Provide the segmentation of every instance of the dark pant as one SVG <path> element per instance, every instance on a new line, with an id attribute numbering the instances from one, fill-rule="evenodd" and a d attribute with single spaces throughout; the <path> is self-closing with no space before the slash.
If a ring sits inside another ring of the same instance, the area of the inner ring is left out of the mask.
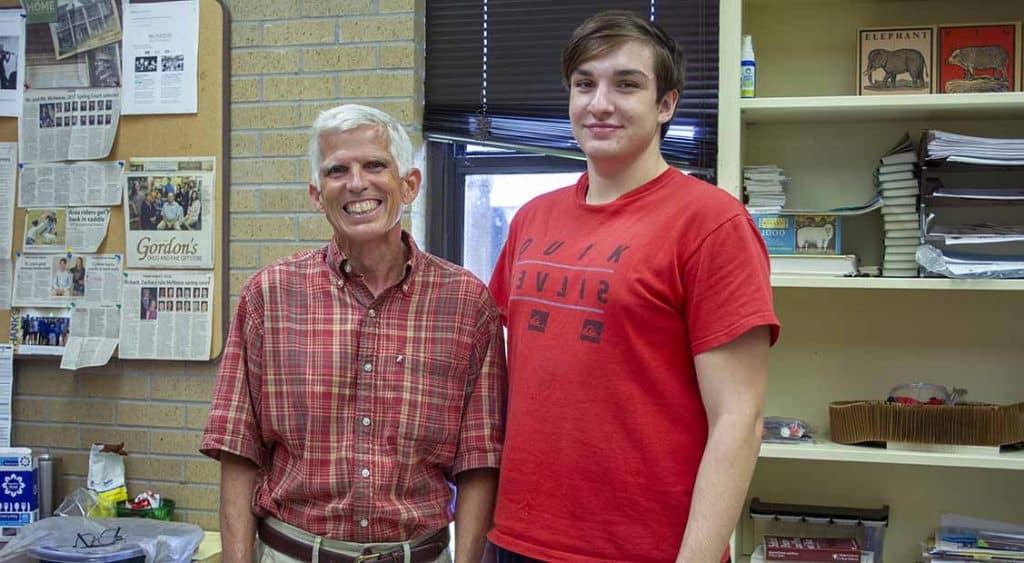
<path id="1" fill-rule="evenodd" d="M 495 545 L 496 559 L 497 563 L 545 563 L 541 560 L 535 559 L 510 551 L 499 546 Z"/>

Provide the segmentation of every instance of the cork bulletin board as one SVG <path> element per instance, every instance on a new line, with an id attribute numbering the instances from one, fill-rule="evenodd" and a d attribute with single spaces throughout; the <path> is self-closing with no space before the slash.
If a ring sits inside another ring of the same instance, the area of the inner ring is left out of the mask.
<path id="1" fill-rule="evenodd" d="M 214 261 L 214 286 L 212 298 L 211 359 L 216 359 L 222 351 L 227 329 L 229 300 L 227 296 L 228 207 L 229 147 L 229 33 L 230 25 L 228 11 L 219 0 L 199 0 L 198 91 L 198 110 L 196 114 L 167 115 L 137 115 L 121 116 L 111 154 L 102 161 L 127 160 L 131 157 L 165 157 L 212 156 L 216 158 L 216 179 L 212 195 L 216 217 L 213 245 Z M 125 254 L 125 239 L 124 204 L 112 207 L 106 237 L 96 254 Z M 13 227 L 13 259 L 22 249 L 24 226 L 24 211 L 16 206 Z M 18 134 L 18 118 L 4 117 L 0 119 L 0 142 L 16 142 Z M 10 311 L 0 311 L 0 342 L 9 342 Z M 0 0 L 0 8 L 20 8 L 18 2 Z"/>

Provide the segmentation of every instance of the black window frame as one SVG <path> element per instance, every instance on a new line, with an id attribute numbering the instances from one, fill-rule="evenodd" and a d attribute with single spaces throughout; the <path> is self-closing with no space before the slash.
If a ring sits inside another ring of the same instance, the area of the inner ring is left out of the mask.
<path id="1" fill-rule="evenodd" d="M 465 200 L 465 183 L 467 175 L 484 174 L 578 173 L 582 174 L 586 167 L 585 160 L 574 156 L 561 156 L 510 149 L 506 152 L 472 152 L 466 149 L 469 145 L 461 142 L 432 140 L 427 142 L 426 153 L 427 216 L 426 245 L 430 252 L 456 264 L 463 265 L 463 251 Z"/>

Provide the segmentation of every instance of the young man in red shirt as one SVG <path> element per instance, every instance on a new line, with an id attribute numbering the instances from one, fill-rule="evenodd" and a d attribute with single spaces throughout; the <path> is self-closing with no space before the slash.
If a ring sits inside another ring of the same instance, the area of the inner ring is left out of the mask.
<path id="1" fill-rule="evenodd" d="M 499 561 L 666 561 L 714 563 L 727 559 L 727 543 L 742 506 L 759 450 L 768 352 L 780 328 L 773 310 L 767 253 L 761 237 L 741 203 L 723 190 L 670 168 L 660 153 L 660 142 L 675 112 L 683 81 L 682 53 L 676 43 L 655 25 L 627 11 L 598 13 L 579 26 L 563 53 L 563 76 L 569 88 L 569 114 L 575 138 L 587 158 L 587 171 L 575 185 L 536 198 L 517 214 L 489 285 L 508 327 L 509 411 L 494 528 L 488 537 L 498 546 Z"/>

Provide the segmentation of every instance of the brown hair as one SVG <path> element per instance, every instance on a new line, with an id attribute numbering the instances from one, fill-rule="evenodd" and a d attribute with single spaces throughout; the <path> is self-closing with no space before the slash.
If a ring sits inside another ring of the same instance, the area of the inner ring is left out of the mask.
<path id="1" fill-rule="evenodd" d="M 683 51 L 676 41 L 659 26 L 627 10 L 607 10 L 590 17 L 577 27 L 562 52 L 562 74 L 564 84 L 569 87 L 572 73 L 581 65 L 619 47 L 628 41 L 637 41 L 651 47 L 653 53 L 657 100 L 660 102 L 669 91 L 675 90 L 682 94 L 685 75 L 685 60 Z M 661 129 L 661 138 L 665 137 L 670 123 L 666 122 Z"/>

